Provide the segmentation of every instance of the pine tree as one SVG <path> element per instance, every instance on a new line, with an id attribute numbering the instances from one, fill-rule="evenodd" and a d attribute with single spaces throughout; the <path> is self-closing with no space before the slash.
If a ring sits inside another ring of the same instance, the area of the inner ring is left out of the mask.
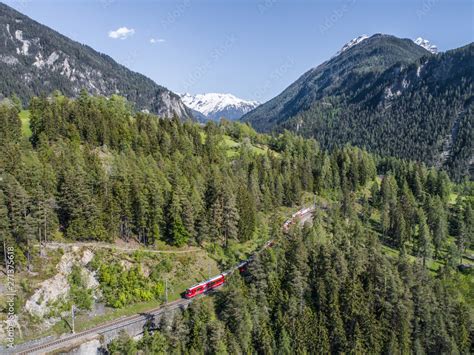
<path id="1" fill-rule="evenodd" d="M 228 192 L 224 198 L 223 219 L 223 223 L 222 229 L 225 241 L 224 244 L 227 249 L 228 240 L 233 240 L 237 239 L 238 233 L 239 214 L 237 209 L 236 204 L 235 198 L 231 192 Z"/>
<path id="2" fill-rule="evenodd" d="M 424 267 L 426 264 L 426 259 L 431 257 L 431 247 L 432 249 L 431 240 L 431 236 L 429 228 L 427 224 L 426 217 L 424 212 L 422 208 L 418 208 L 418 226 L 417 249 L 417 254 L 422 258 Z"/>
<path id="3" fill-rule="evenodd" d="M 220 190 L 216 196 L 214 200 L 211 204 L 209 210 L 209 217 L 210 237 L 213 242 L 218 242 L 221 238 L 223 234 L 224 210 L 224 198 L 223 194 Z"/>
<path id="4" fill-rule="evenodd" d="M 390 213 L 390 234 L 392 245 L 400 249 L 400 250 L 404 248 L 407 240 L 407 228 L 406 223 L 401 204 L 399 203 L 391 208 Z"/>
<path id="5" fill-rule="evenodd" d="M 277 354 L 280 355 L 289 355 L 293 354 L 291 344 L 291 340 L 286 330 L 283 328 L 280 333 L 278 340 Z"/>
<path id="6" fill-rule="evenodd" d="M 21 122 L 18 116 L 19 110 L 13 105 L 4 102 L 0 102 L 0 146 L 8 145 L 6 144 L 11 143 L 16 143 L 20 140 L 21 136 Z"/>
<path id="7" fill-rule="evenodd" d="M 239 216 L 240 216 L 238 224 L 239 230 L 239 240 L 246 241 L 252 239 L 256 226 L 256 211 L 255 202 L 252 196 L 246 188 L 240 187 L 237 196 L 237 203 Z"/>
<path id="8" fill-rule="evenodd" d="M 474 213 L 473 209 L 470 204 L 466 204 L 465 208 L 464 209 L 464 227 L 463 232 L 465 243 L 464 241 L 465 247 L 473 248 L 474 244 Z"/>
<path id="9" fill-rule="evenodd" d="M 428 213 L 427 217 L 430 228 L 433 238 L 433 243 L 436 257 L 439 257 L 440 251 L 446 240 L 447 236 L 447 219 L 445 210 L 442 202 L 440 197 L 436 196 L 428 201 Z"/>
<path id="10" fill-rule="evenodd" d="M 188 241 L 190 237 L 189 233 L 186 229 L 182 221 L 181 214 L 182 209 L 181 205 L 181 201 L 180 192 L 175 190 L 172 194 L 168 205 L 167 216 L 167 223 L 168 239 L 170 243 L 177 246 L 181 246 L 185 245 Z"/>
<path id="11" fill-rule="evenodd" d="M 125 331 L 121 331 L 118 338 L 113 340 L 112 342 L 107 345 L 107 349 L 110 354 L 134 354 L 137 352 L 137 348 L 135 342 L 127 335 Z"/>
<path id="12" fill-rule="evenodd" d="M 316 331 L 314 342 L 315 340 L 315 353 L 322 354 L 328 354 L 330 351 L 330 342 L 327 328 L 323 319 L 323 316 L 320 312 L 318 317 L 317 318 Z"/>

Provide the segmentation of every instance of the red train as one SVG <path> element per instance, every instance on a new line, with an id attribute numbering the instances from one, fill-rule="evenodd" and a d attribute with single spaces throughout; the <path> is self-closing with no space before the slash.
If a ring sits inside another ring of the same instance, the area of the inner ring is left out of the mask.
<path id="1" fill-rule="evenodd" d="M 226 276 L 232 272 L 235 269 L 238 269 L 240 273 L 244 273 L 247 269 L 248 264 L 255 258 L 252 256 L 246 260 L 241 262 L 233 269 L 225 272 L 208 280 L 204 281 L 189 288 L 184 292 L 184 298 L 189 299 L 195 297 L 208 291 L 216 288 L 224 284 L 226 280 Z M 274 246 L 274 240 L 270 240 L 262 247 L 265 249 Z"/>
<path id="2" fill-rule="evenodd" d="M 235 268 L 225 272 L 208 280 L 204 281 L 189 288 L 184 292 L 184 298 L 189 299 L 195 297 L 208 291 L 216 288 L 224 284 L 226 280 L 227 275 L 233 272 L 233 270 L 238 269 L 240 273 L 244 273 L 247 269 L 248 264 L 255 258 L 252 256 L 246 260 L 239 263 Z M 306 208 L 298 211 L 291 216 L 293 217 L 289 219 L 284 223 L 283 228 L 286 231 L 288 231 L 289 227 L 294 223 L 296 218 L 310 212 L 313 208 Z M 265 243 L 262 250 L 273 246 L 275 241 L 272 239 Z"/>
<path id="3" fill-rule="evenodd" d="M 235 268 L 225 272 L 208 280 L 204 281 L 189 288 L 184 292 L 184 298 L 189 299 L 213 289 L 217 288 L 225 283 L 227 275 L 233 272 L 233 270 L 238 269 L 240 273 L 244 273 L 247 269 L 248 264 L 255 258 L 252 256 L 246 260 L 239 263 Z M 273 241 L 272 243 L 267 242 L 267 246 L 273 245 Z"/>
<path id="4" fill-rule="evenodd" d="M 302 216 L 309 212 L 312 212 L 314 208 L 315 207 L 309 207 L 300 210 L 294 213 L 290 219 L 286 220 L 284 224 L 283 225 L 283 230 L 287 233 L 291 225 L 295 224 L 297 222 L 296 219 L 297 218 Z"/>
<path id="5" fill-rule="evenodd" d="M 215 288 L 219 287 L 225 283 L 225 279 L 226 273 L 224 273 L 219 275 L 208 280 L 202 282 L 187 289 L 184 294 L 184 297 L 188 299 L 191 298 Z"/>

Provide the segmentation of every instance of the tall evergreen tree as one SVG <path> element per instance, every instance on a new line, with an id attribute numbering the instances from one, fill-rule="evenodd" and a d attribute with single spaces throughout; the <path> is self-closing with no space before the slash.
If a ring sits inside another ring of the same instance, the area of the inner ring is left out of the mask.
<path id="1" fill-rule="evenodd" d="M 426 264 L 426 258 L 430 258 L 432 245 L 431 242 L 431 236 L 429 228 L 427 224 L 426 217 L 424 212 L 422 208 L 418 208 L 418 225 L 417 248 L 417 254 L 422 258 L 424 267 Z"/>

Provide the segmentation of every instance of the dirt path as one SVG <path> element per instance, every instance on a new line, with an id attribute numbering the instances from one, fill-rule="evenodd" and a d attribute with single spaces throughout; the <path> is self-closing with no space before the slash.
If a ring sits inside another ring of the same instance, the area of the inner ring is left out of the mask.
<path id="1" fill-rule="evenodd" d="M 141 313 L 111 321 L 94 327 L 75 334 L 63 336 L 62 338 L 56 339 L 32 346 L 27 344 L 20 345 L 14 350 L 13 354 L 42 354 L 73 346 L 77 346 L 93 337 L 96 337 L 108 331 L 122 328 L 133 323 L 143 321 L 147 317 L 152 316 L 187 305 L 195 299 L 186 299 L 182 298 L 146 312 L 146 314 Z M 192 249 L 172 251 L 168 250 L 151 250 L 133 247 L 129 248 L 111 245 L 103 243 L 82 242 L 78 243 L 64 243 L 53 242 L 46 244 L 46 247 L 52 248 L 82 246 L 94 248 L 107 248 L 126 251 L 135 251 L 139 250 L 158 253 L 182 253 L 206 251 L 202 249 Z M 314 206 L 306 209 L 302 209 L 293 215 L 290 219 L 299 223 L 304 223 L 310 220 L 316 207 Z M 269 240 L 257 253 L 261 252 L 272 245 L 273 240 Z M 230 272 L 237 270 L 237 267 L 233 267 Z M 206 296 L 206 293 L 201 296 Z"/>
<path id="2" fill-rule="evenodd" d="M 197 248 L 192 248 L 181 250 L 161 250 L 149 249 L 141 247 L 142 246 L 136 247 L 132 246 L 128 247 L 113 245 L 105 243 L 95 242 L 81 242 L 69 243 L 53 242 L 49 242 L 42 246 L 50 249 L 67 248 L 81 247 L 85 247 L 93 249 L 108 249 L 129 252 L 141 251 L 150 253 L 171 254 L 196 253 L 194 252 L 205 252 L 205 250 Z M 35 247 L 40 247 L 40 245 L 36 243 Z"/>

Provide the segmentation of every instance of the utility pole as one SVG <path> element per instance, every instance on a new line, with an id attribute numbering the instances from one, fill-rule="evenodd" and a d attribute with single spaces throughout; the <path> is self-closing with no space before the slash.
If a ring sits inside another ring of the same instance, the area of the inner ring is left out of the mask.
<path id="1" fill-rule="evenodd" d="M 72 332 L 74 335 L 75 331 L 75 324 L 74 326 L 75 320 L 75 308 L 74 303 L 71 307 L 72 323 Z"/>

